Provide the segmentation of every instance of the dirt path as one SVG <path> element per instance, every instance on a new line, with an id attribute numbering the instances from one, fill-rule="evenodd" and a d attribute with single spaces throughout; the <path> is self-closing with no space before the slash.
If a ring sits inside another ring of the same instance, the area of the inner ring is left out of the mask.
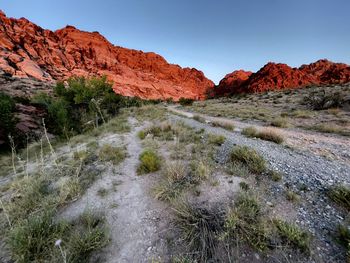
<path id="1" fill-rule="evenodd" d="M 166 214 L 164 205 L 153 198 L 150 194 L 150 190 L 154 184 L 155 176 L 151 174 L 140 176 L 136 175 L 136 170 L 139 154 L 142 150 L 140 143 L 136 135 L 142 127 L 137 128 L 133 128 L 129 134 L 110 136 L 104 142 L 113 145 L 118 145 L 123 144 L 127 146 L 128 156 L 124 162 L 118 166 L 110 165 L 97 181 L 88 190 L 84 196 L 65 210 L 63 216 L 68 218 L 77 215 L 86 209 L 90 209 L 104 212 L 108 222 L 111 239 L 111 243 L 101 254 L 103 257 L 103 262 L 148 262 L 160 258 L 166 258 L 166 241 L 162 238 L 162 234 L 166 233 L 168 218 Z M 104 197 L 98 196 L 97 191 L 101 188 L 108 189 L 108 194 Z M 130 119 L 132 126 L 135 126 L 135 120 Z M 121 142 L 121 135 L 123 138 L 123 142 Z"/>
<path id="2" fill-rule="evenodd" d="M 226 140 L 217 154 L 217 162 L 223 164 L 228 160 L 232 148 L 236 145 L 243 145 L 251 147 L 258 151 L 267 161 L 272 169 L 279 171 L 283 174 L 282 182 L 269 184 L 265 200 L 266 202 L 270 202 L 277 206 L 281 200 L 286 200 L 286 191 L 289 190 L 297 193 L 300 197 L 300 202 L 295 204 L 296 216 L 295 223 L 309 230 L 312 234 L 316 236 L 319 244 L 316 251 L 320 251 L 318 262 L 330 262 L 342 260 L 337 257 L 340 248 L 335 243 L 330 233 L 334 233 L 338 224 L 343 222 L 347 215 L 345 211 L 338 209 L 336 205 L 329 200 L 325 193 L 329 187 L 338 184 L 345 184 L 350 185 L 350 165 L 340 160 L 331 160 L 309 151 L 301 151 L 270 142 L 252 138 L 248 138 L 236 131 L 232 132 L 216 127 L 211 126 L 210 123 L 203 123 L 192 119 L 190 113 L 176 110 L 177 113 L 188 117 L 182 117 L 178 115 L 169 115 L 172 120 L 182 121 L 189 126 L 199 129 L 204 129 L 208 132 L 225 136 Z M 218 118 L 209 117 L 200 115 L 209 120 L 218 120 Z"/>
<path id="3" fill-rule="evenodd" d="M 280 128 L 274 127 L 274 129 L 283 135 L 286 140 L 285 144 L 291 147 L 304 151 L 309 152 L 332 159 L 344 161 L 350 164 L 350 139 L 340 136 L 328 134 L 324 134 L 315 132 L 292 128 Z M 168 109 L 172 112 L 191 118 L 195 115 L 199 116 L 210 122 L 218 121 L 220 122 L 232 124 L 235 126 L 237 131 L 241 131 L 242 129 L 250 126 L 254 126 L 259 129 L 266 128 L 266 126 L 256 122 L 246 122 L 220 117 L 214 117 L 203 114 L 188 112 L 177 108 L 173 106 L 169 106 Z"/>

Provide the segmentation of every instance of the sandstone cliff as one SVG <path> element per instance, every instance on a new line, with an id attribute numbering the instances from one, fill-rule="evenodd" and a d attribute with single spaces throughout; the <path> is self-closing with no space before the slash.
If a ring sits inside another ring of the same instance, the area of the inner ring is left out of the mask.
<path id="1" fill-rule="evenodd" d="M 136 96 L 149 99 L 161 99 L 172 98 L 177 101 L 180 97 L 199 99 L 205 98 L 206 91 L 214 86 L 213 82 L 207 79 L 202 72 L 192 68 L 182 68 L 177 65 L 170 64 L 162 57 L 154 53 L 146 53 L 141 51 L 133 50 L 113 45 L 97 32 L 86 32 L 79 30 L 72 26 L 68 26 L 55 32 L 43 29 L 24 18 L 19 19 L 9 18 L 0 10 L 0 69 L 13 76 L 25 78 L 31 77 L 36 79 L 49 81 L 66 79 L 74 75 L 105 75 L 114 83 L 113 87 L 116 93 L 128 96 Z"/>

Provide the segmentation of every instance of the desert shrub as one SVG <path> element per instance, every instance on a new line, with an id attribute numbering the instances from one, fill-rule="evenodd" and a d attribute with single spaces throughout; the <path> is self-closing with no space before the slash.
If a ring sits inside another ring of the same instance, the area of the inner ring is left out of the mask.
<path id="1" fill-rule="evenodd" d="M 306 128 L 312 130 L 325 133 L 332 133 L 339 134 L 345 136 L 350 136 L 350 132 L 345 129 L 344 128 L 344 127 L 336 125 L 332 125 L 325 123 L 321 124 L 319 124 L 311 126 L 307 126 Z"/>
<path id="2" fill-rule="evenodd" d="M 111 83 L 107 81 L 106 77 L 93 77 L 89 78 L 81 77 L 71 77 L 67 82 L 66 86 L 62 83 L 57 83 L 54 89 L 54 97 L 47 94 L 39 94 L 34 97 L 32 102 L 40 105 L 47 109 L 48 115 L 47 126 L 50 132 L 66 137 L 71 136 L 75 133 L 80 133 L 98 126 L 106 121 L 111 117 L 117 114 L 121 108 L 140 106 L 151 102 L 144 101 L 136 97 L 125 97 L 117 94 L 113 91 Z"/>
<path id="3" fill-rule="evenodd" d="M 180 105 L 185 106 L 189 106 L 193 104 L 194 100 L 189 98 L 183 98 L 183 97 L 179 99 L 179 101 Z"/>
<path id="4" fill-rule="evenodd" d="M 349 223 L 346 223 L 338 225 L 337 234 L 338 239 L 340 243 L 341 244 L 346 248 L 347 252 L 347 256 L 349 261 L 350 259 L 350 227 Z"/>
<path id="5" fill-rule="evenodd" d="M 247 127 L 242 129 L 242 134 L 248 137 L 256 137 L 256 135 L 258 132 L 256 128 L 252 126 Z"/>
<path id="6" fill-rule="evenodd" d="M 161 140 L 174 140 L 174 138 L 178 139 L 179 142 L 196 142 L 200 140 L 200 136 L 190 127 L 181 122 L 171 123 L 167 121 L 164 121 L 157 125 L 154 125 L 144 130 L 145 134 L 150 134 L 160 139 Z"/>
<path id="7" fill-rule="evenodd" d="M 82 262 L 89 262 L 89 258 L 92 252 L 100 250 L 108 244 L 110 240 L 108 234 L 108 230 L 106 226 L 105 218 L 101 215 L 86 211 L 70 224 L 70 231 L 69 238 L 67 241 L 67 262 L 77 263 Z"/>
<path id="8" fill-rule="evenodd" d="M 340 92 L 339 91 L 333 92 L 328 92 L 328 94 L 325 90 L 321 93 L 322 92 L 316 92 L 312 93 L 307 96 L 304 97 L 304 101 L 303 102 L 308 105 L 311 109 L 316 110 L 323 110 L 331 108 L 342 107 L 342 106 L 344 102 L 344 95 Z"/>
<path id="9" fill-rule="evenodd" d="M 154 150 L 148 149 L 142 152 L 139 157 L 140 163 L 137 169 L 137 173 L 140 174 L 142 174 L 154 172 L 159 170 L 160 168 L 161 161 L 160 158 Z"/>
<path id="10" fill-rule="evenodd" d="M 236 162 L 231 162 L 227 165 L 227 169 L 226 170 L 228 174 L 233 176 L 242 177 L 244 178 L 249 176 L 250 174 L 250 172 L 247 166 L 244 164 L 240 162 L 238 162 L 234 161 Z"/>
<path id="11" fill-rule="evenodd" d="M 11 187 L 16 190 L 18 196 L 21 196 L 21 198 L 14 198 L 14 200 L 8 204 L 7 210 L 11 221 L 17 222 L 25 218 L 34 211 L 41 210 L 45 210 L 51 207 L 55 206 L 56 200 L 55 193 L 50 193 L 55 191 L 49 191 L 49 186 L 50 182 L 42 176 L 38 175 L 33 175 L 29 177 L 25 177 L 14 182 Z"/>
<path id="12" fill-rule="evenodd" d="M 289 115 L 290 116 L 298 118 L 302 118 L 307 119 L 312 117 L 312 113 L 311 111 L 303 110 L 296 110 L 292 111 Z"/>
<path id="13" fill-rule="evenodd" d="M 15 130 L 16 120 L 14 114 L 15 107 L 15 103 L 13 99 L 9 96 L 1 92 L 0 93 L 0 141 L 3 140 L 5 144 L 5 146 L 9 147 L 9 141 L 8 137 L 9 135 L 14 136 L 15 134 Z"/>
<path id="14" fill-rule="evenodd" d="M 327 193 L 330 199 L 337 203 L 339 205 L 343 207 L 347 210 L 350 211 L 350 188 L 344 185 L 338 185 L 330 188 Z"/>
<path id="15" fill-rule="evenodd" d="M 226 137 L 222 135 L 210 134 L 208 136 L 208 142 L 211 144 L 217 145 L 219 146 L 223 144 L 225 142 L 226 138 Z"/>
<path id="16" fill-rule="evenodd" d="M 266 129 L 258 130 L 254 127 L 247 127 L 242 130 L 242 134 L 248 137 L 251 137 L 260 138 L 260 139 L 274 142 L 278 144 L 282 143 L 284 140 L 284 138 L 277 132 L 271 129 Z"/>
<path id="17" fill-rule="evenodd" d="M 146 135 L 146 132 L 142 130 L 137 133 L 138 138 L 142 140 L 145 139 Z"/>
<path id="18" fill-rule="evenodd" d="M 247 166 L 250 171 L 258 174 L 262 173 L 266 171 L 266 162 L 263 157 L 258 154 L 255 150 L 250 148 L 246 146 L 237 146 L 232 149 L 231 154 L 231 161 L 234 162 L 239 162 Z"/>
<path id="19" fill-rule="evenodd" d="M 48 116 L 49 120 L 48 124 L 51 131 L 56 134 L 61 134 L 65 136 L 65 137 L 69 137 L 70 133 L 74 126 L 73 124 L 73 120 L 70 114 L 69 110 L 69 106 L 67 102 L 63 100 L 59 99 L 57 100 L 52 102 L 48 107 Z"/>
<path id="20" fill-rule="evenodd" d="M 190 183 L 190 179 L 188 171 L 186 166 L 183 162 L 178 161 L 172 162 L 166 164 L 162 172 L 163 177 L 156 187 L 154 187 L 153 191 L 154 195 L 158 200 L 167 201 L 172 201 L 177 199 L 181 195 L 183 191 Z"/>
<path id="21" fill-rule="evenodd" d="M 308 251 L 309 250 L 310 242 L 310 237 L 309 233 L 302 230 L 297 226 L 280 220 L 275 220 L 274 222 L 277 228 L 279 234 L 285 244 L 293 246 L 299 249 L 304 252 Z"/>
<path id="22" fill-rule="evenodd" d="M 205 121 L 206 120 L 202 117 L 198 115 L 194 115 L 193 118 L 195 120 L 199 122 L 200 122 L 204 123 Z"/>
<path id="23" fill-rule="evenodd" d="M 239 183 L 240 188 L 244 191 L 248 191 L 250 188 L 248 183 L 247 185 L 247 183 L 243 181 Z"/>
<path id="24" fill-rule="evenodd" d="M 272 180 L 276 182 L 281 180 L 283 176 L 282 175 L 280 172 L 274 170 L 270 170 L 268 173 L 268 174 L 271 178 Z"/>
<path id="25" fill-rule="evenodd" d="M 227 122 L 221 121 L 215 121 L 211 122 L 212 126 L 217 127 L 219 127 L 225 129 L 229 131 L 233 131 L 235 127 L 234 126 L 233 124 Z"/>
<path id="26" fill-rule="evenodd" d="M 219 243 L 218 238 L 218 234 L 223 230 L 223 214 L 221 211 L 211 210 L 191 204 L 187 202 L 182 202 L 175 205 L 174 212 L 175 210 L 175 224 L 181 232 L 182 238 L 186 242 L 186 246 L 189 250 L 194 259 L 200 262 L 210 262 L 215 256 L 215 252 Z"/>
<path id="27" fill-rule="evenodd" d="M 300 196 L 296 193 L 290 190 L 287 190 L 286 193 L 286 199 L 291 202 L 298 202 L 300 200 Z"/>
<path id="28" fill-rule="evenodd" d="M 68 225 L 63 222 L 55 223 L 53 217 L 52 211 L 49 211 L 30 216 L 10 230 L 8 237 L 8 242 L 13 258 L 18 262 L 41 262 L 49 258 L 54 253 L 55 245 L 54 247 L 55 241 L 63 237 L 68 229 Z"/>
<path id="29" fill-rule="evenodd" d="M 194 184 L 198 184 L 200 181 L 205 180 L 209 178 L 212 172 L 212 167 L 209 159 L 197 159 L 199 160 L 194 160 L 190 163 L 191 173 L 191 183 Z"/>
<path id="30" fill-rule="evenodd" d="M 288 119 L 284 118 L 275 118 L 271 123 L 272 126 L 283 128 L 287 128 L 289 125 Z"/>
<path id="31" fill-rule="evenodd" d="M 263 129 L 258 132 L 255 137 L 262 139 L 262 140 L 271 141 L 275 143 L 280 144 L 284 141 L 284 138 L 278 132 L 271 129 Z"/>
<path id="32" fill-rule="evenodd" d="M 167 104 L 174 104 L 174 102 L 173 98 L 167 98 L 166 101 Z"/>
<path id="33" fill-rule="evenodd" d="M 189 187 L 198 185 L 202 180 L 208 179 L 211 173 L 211 169 L 210 165 L 202 160 L 193 160 L 190 164 L 189 170 L 185 163 L 181 161 L 168 162 L 162 171 L 163 178 L 153 190 L 155 197 L 160 200 L 167 201 L 171 201 L 175 200 L 180 196 L 181 196 L 184 190 L 189 188 Z"/>
<path id="34" fill-rule="evenodd" d="M 9 247 L 11 251 L 13 259 L 17 262 L 54 262 L 63 260 L 59 246 L 62 248 L 66 255 L 66 261 L 74 263 L 83 262 L 87 262 L 92 251 L 99 250 L 109 243 L 109 238 L 106 231 L 105 223 L 103 217 L 87 212 L 84 213 L 74 221 L 70 223 L 63 221 L 54 220 L 53 211 L 46 211 L 30 216 L 13 227 L 9 232 L 7 238 Z"/>
<path id="35" fill-rule="evenodd" d="M 13 113 L 15 109 L 15 103 L 13 99 L 9 96 L 5 94 L 0 92 L 0 127 L 1 127 L 8 133 L 14 130 L 15 122 L 14 113 Z"/>
<path id="36" fill-rule="evenodd" d="M 235 203 L 233 208 L 230 209 L 226 216 L 225 221 L 225 229 L 224 236 L 228 242 L 243 242 L 248 244 L 261 251 L 266 249 L 268 245 L 268 241 L 269 235 L 268 231 L 262 219 L 262 208 L 257 198 L 249 192 L 244 192 L 239 195 Z"/>

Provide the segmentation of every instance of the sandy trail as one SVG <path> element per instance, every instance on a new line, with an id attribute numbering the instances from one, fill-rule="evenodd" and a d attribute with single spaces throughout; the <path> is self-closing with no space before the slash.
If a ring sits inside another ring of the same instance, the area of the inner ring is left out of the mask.
<path id="1" fill-rule="evenodd" d="M 71 218 L 78 215 L 86 209 L 90 209 L 94 211 L 103 211 L 106 217 L 109 227 L 111 242 L 104 250 L 101 254 L 103 257 L 103 262 L 148 262 L 162 258 L 166 258 L 166 242 L 161 236 L 166 232 L 168 225 L 168 218 L 165 205 L 153 198 L 150 193 L 152 186 L 154 185 L 155 175 L 151 174 L 140 176 L 136 175 L 136 168 L 139 161 L 138 158 L 142 148 L 136 134 L 143 127 L 133 128 L 130 133 L 122 135 L 109 136 L 105 142 L 116 146 L 121 144 L 120 137 L 123 136 L 123 144 L 127 146 L 128 155 L 124 162 L 117 166 L 110 165 L 97 181 L 88 189 L 84 196 L 67 208 L 61 216 Z M 108 195 L 104 197 L 100 197 L 96 192 L 101 188 L 109 189 Z M 135 119 L 129 119 L 133 127 L 135 124 Z"/>

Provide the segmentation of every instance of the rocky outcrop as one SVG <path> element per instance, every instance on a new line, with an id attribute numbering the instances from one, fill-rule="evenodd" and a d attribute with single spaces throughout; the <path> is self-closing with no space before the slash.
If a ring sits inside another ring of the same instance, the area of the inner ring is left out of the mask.
<path id="1" fill-rule="evenodd" d="M 303 65 L 298 69 L 302 72 L 312 76 L 321 84 L 341 84 L 350 82 L 350 66 L 346 64 L 340 63 L 334 63 L 325 59 L 323 59 L 308 65 Z"/>
<path id="2" fill-rule="evenodd" d="M 15 130 L 12 135 L 15 139 L 16 143 L 21 144 L 21 146 L 26 146 L 26 138 L 30 141 L 41 137 L 42 131 L 42 119 L 46 117 L 46 111 L 38 106 L 31 104 L 29 100 L 36 93 L 41 92 L 50 93 L 53 84 L 49 82 L 26 78 L 20 78 L 12 77 L 0 70 L 0 92 L 2 92 L 13 97 L 16 103 L 15 108 L 13 112 L 15 120 Z M 7 134 L 0 124 L 0 149 L 6 145 L 7 138 Z"/>
<path id="3" fill-rule="evenodd" d="M 68 26 L 55 32 L 43 29 L 24 18 L 19 19 L 7 18 L 4 13 L 0 11 L 0 69 L 13 76 L 25 78 L 31 77 L 36 79 L 48 81 L 63 80 L 75 75 L 83 76 L 98 75 L 105 75 L 114 83 L 113 87 L 116 93 L 128 96 L 136 96 L 149 99 L 161 99 L 172 98 L 176 100 L 182 97 L 197 99 L 203 99 L 208 89 L 214 86 L 213 82 L 207 79 L 202 72 L 192 68 L 182 68 L 177 65 L 169 64 L 164 58 L 157 54 L 128 49 L 113 45 L 97 32 L 86 32 L 79 30 L 72 26 Z"/>
<path id="4" fill-rule="evenodd" d="M 293 89 L 313 85 L 343 84 L 350 82 L 350 66 L 342 63 L 334 63 L 324 59 L 308 65 L 303 65 L 298 68 L 292 68 L 286 64 L 270 62 L 267 64 L 256 73 L 250 74 L 242 70 L 234 72 L 225 76 L 225 77 L 214 90 L 214 95 L 223 95 L 239 93 L 247 93 L 262 92 L 270 90 Z"/>
<path id="5" fill-rule="evenodd" d="M 238 70 L 228 74 L 221 80 L 219 84 L 220 90 L 218 90 L 218 95 L 224 95 L 222 96 L 229 95 L 234 90 L 236 90 L 236 92 L 241 92 L 243 91 L 239 90 L 243 85 L 249 78 L 249 77 L 254 73 L 250 71 Z"/>

